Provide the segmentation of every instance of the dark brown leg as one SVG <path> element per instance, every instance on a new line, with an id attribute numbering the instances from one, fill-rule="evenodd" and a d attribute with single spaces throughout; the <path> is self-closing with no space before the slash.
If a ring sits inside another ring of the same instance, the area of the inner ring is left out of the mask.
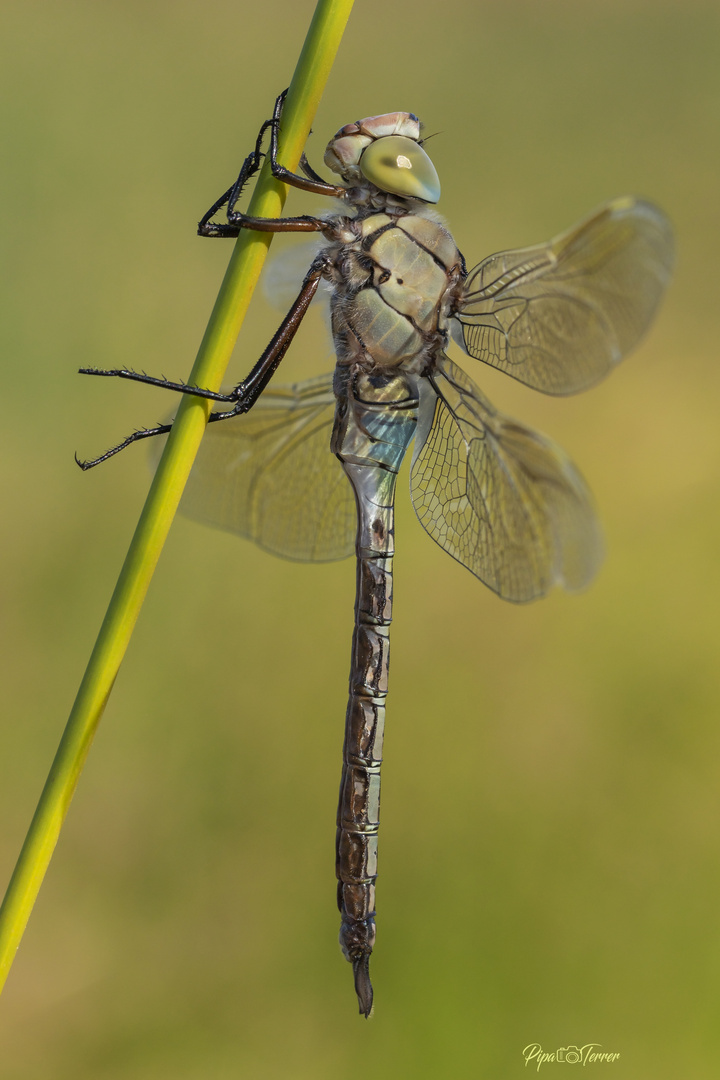
<path id="1" fill-rule="evenodd" d="M 202 218 L 198 226 L 198 234 L 207 237 L 238 237 L 241 228 L 247 228 L 257 231 L 284 232 L 291 231 L 321 231 L 323 224 L 319 219 L 306 215 L 283 219 L 272 219 L 253 217 L 235 210 L 235 206 L 248 181 L 258 172 L 263 154 L 261 148 L 265 132 L 269 127 L 271 131 L 270 152 L 271 170 L 275 178 L 295 188 L 333 197 L 343 197 L 346 189 L 339 185 L 328 184 L 310 166 L 304 154 L 301 160 L 301 167 L 306 176 L 293 173 L 277 162 L 279 127 L 286 90 L 276 100 L 272 119 L 264 122 L 260 129 L 254 149 L 245 160 L 237 180 L 213 205 Z M 227 222 L 215 223 L 209 220 L 227 204 Z"/>
<path id="2" fill-rule="evenodd" d="M 247 377 L 226 394 L 154 377 L 127 369 L 102 370 L 98 369 L 80 369 L 80 373 L 132 380 L 194 396 L 230 404 L 233 408 L 212 413 L 209 418 L 210 423 L 248 412 L 256 402 L 285 355 L 314 296 L 326 267 L 326 257 L 322 252 L 314 261 L 304 280 L 298 296 L 269 344 Z M 99 464 L 118 453 L 133 442 L 168 432 L 173 424 L 168 424 L 136 431 L 122 442 L 95 459 L 84 461 L 76 458 L 77 465 L 85 471 Z"/>
<path id="3" fill-rule="evenodd" d="M 263 154 L 261 148 L 265 131 L 272 126 L 273 121 L 269 120 L 264 122 L 259 131 L 254 150 L 246 157 L 236 181 L 210 208 L 202 218 L 198 225 L 198 234 L 207 237 L 236 237 L 239 233 L 239 226 L 222 223 L 214 223 L 210 220 L 228 201 L 232 196 L 236 202 L 242 191 L 250 179 L 259 171 Z"/>
<path id="4" fill-rule="evenodd" d="M 304 177 L 292 172 L 277 162 L 278 140 L 278 135 L 282 110 L 287 92 L 286 90 L 276 99 L 271 126 L 270 160 L 273 177 L 289 185 L 299 189 L 333 197 L 343 197 L 346 191 L 344 187 L 339 185 L 328 183 L 310 167 L 303 153 L 301 161 L 301 167 L 306 176 Z"/>

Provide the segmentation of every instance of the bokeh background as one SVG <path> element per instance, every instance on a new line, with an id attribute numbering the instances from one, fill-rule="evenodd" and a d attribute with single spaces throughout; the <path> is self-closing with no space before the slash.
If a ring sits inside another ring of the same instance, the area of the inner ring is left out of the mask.
<path id="1" fill-rule="evenodd" d="M 615 194 L 638 193 L 663 205 L 678 230 L 678 274 L 657 323 L 639 351 L 603 385 L 574 400 L 548 400 L 466 359 L 465 364 L 499 407 L 550 434 L 570 451 L 594 488 L 607 535 L 607 562 L 591 591 L 516 608 L 498 600 L 426 538 L 400 485 L 391 677 L 383 793 L 375 1017 L 358 1019 L 350 970 L 338 951 L 332 851 L 355 581 L 351 562 L 312 567 L 281 562 L 237 539 L 178 518 L 159 567 L 0 1007 L 0 1072 L 5 1080 L 378 1077 L 503 1078 L 527 1074 L 521 1050 L 598 1043 L 621 1059 L 591 1068 L 634 1080 L 716 1076 L 720 941 L 720 633 L 720 395 L 718 270 L 720 122 L 719 7 L 699 0 L 358 0 L 309 143 L 315 163 L 334 130 L 358 116 L 405 108 L 424 118 L 443 188 L 441 207 L 470 265 L 495 250 L 548 239 Z M 314 3 L 5 0 L 2 5 L 1 392 L 0 885 L 9 878 L 149 485 L 147 455 L 140 446 L 85 476 L 73 464 L 164 415 L 171 404 L 160 391 L 76 376 L 79 365 L 132 366 L 182 379 L 190 367 L 230 252 L 225 244 L 196 239 L 193 224 L 227 184 L 293 69 Z M 319 315 L 313 312 L 285 369 L 289 380 L 320 372 L 330 363 Z M 231 378 L 240 378 L 261 350 L 280 316 L 260 297 L 237 347 Z M 293 196 L 289 209 L 315 211 L 317 199 Z"/>

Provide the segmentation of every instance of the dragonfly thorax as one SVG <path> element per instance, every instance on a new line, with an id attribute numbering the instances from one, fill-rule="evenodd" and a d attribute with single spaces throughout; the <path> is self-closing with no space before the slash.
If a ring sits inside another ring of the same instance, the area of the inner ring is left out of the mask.
<path id="1" fill-rule="evenodd" d="M 439 222 L 420 214 L 377 213 L 345 220 L 337 235 L 342 235 L 330 249 L 331 279 L 334 286 L 332 305 L 333 332 L 339 365 L 351 365 L 367 371 L 397 368 L 422 373 L 434 355 L 447 344 L 450 306 L 454 288 L 462 273 L 462 258 L 449 232 Z M 350 225 L 356 238 L 348 244 L 345 231 Z"/>

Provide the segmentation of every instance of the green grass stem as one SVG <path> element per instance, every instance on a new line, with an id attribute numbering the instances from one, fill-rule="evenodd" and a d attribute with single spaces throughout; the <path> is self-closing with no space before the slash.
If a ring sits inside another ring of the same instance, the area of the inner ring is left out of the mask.
<path id="1" fill-rule="evenodd" d="M 58 839 L 61 828 L 99 722 L 124 655 L 201 440 L 212 403 L 183 396 L 179 409 L 58 749 L 0 911 L 0 991 L 5 982 Z M 282 118 L 279 157 L 289 168 L 296 169 L 352 7 L 352 0 L 319 0 L 290 87 Z M 188 382 L 213 389 L 219 388 L 273 235 L 242 231 L 236 244 Z M 273 217 L 280 215 L 288 189 L 273 179 L 266 163 L 261 172 L 248 210 L 252 215 Z"/>

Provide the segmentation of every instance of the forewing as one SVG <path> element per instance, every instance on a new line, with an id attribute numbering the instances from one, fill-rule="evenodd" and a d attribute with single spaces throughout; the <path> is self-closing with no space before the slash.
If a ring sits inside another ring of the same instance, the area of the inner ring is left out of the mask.
<path id="1" fill-rule="evenodd" d="M 433 378 L 437 392 L 428 379 L 422 380 L 419 422 L 411 471 L 411 496 L 417 514 L 426 531 L 443 548 L 503 598 L 520 603 L 542 596 L 557 584 L 571 591 L 584 588 L 593 578 L 602 559 L 602 541 L 589 490 L 566 454 L 548 439 L 497 412 L 462 369 L 445 357 Z"/>
<path id="2" fill-rule="evenodd" d="M 294 244 L 277 252 L 273 245 L 273 253 L 265 263 L 261 282 L 265 299 L 275 308 L 285 314 L 296 299 L 312 262 L 324 245 L 324 241 L 315 238 L 300 242 L 293 236 Z M 334 356 L 334 343 L 332 338 L 330 305 L 331 291 L 327 283 L 321 283 L 310 304 L 311 309 L 318 313 L 322 331 L 315 331 L 323 334 L 322 340 L 315 344 L 328 356 Z M 304 319 L 305 333 L 310 320 Z"/>
<path id="3" fill-rule="evenodd" d="M 266 261 L 261 279 L 263 292 L 267 300 L 275 307 L 286 312 L 299 293 L 305 276 L 315 258 L 326 242 L 316 236 L 303 241 L 293 237 L 293 242 L 287 246 L 283 246 L 280 250 L 274 245 L 271 254 Z M 312 305 L 317 305 L 325 293 L 321 286 L 312 301 Z"/>
<path id="4" fill-rule="evenodd" d="M 456 314 L 466 352 L 547 394 L 564 395 L 584 390 L 606 375 L 640 340 L 654 317 L 672 271 L 674 251 L 672 231 L 667 217 L 651 203 L 625 197 L 606 204 L 580 224 L 546 244 L 495 254 L 469 272 Z"/>
<path id="5" fill-rule="evenodd" d="M 353 491 L 337 458 L 329 451 L 335 404 L 330 374 L 295 385 L 267 388 L 249 414 L 209 425 L 179 508 L 190 518 L 245 536 L 273 554 L 301 561 L 327 561 L 346 557 L 353 552 L 356 528 L 356 510 Z"/>

